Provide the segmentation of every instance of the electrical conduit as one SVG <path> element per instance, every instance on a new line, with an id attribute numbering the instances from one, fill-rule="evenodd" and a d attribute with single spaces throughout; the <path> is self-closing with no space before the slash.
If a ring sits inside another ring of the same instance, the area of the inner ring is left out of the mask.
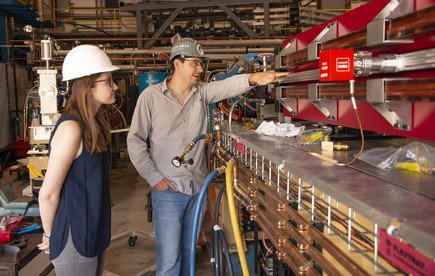
<path id="1" fill-rule="evenodd" d="M 245 254 L 241 238 L 235 205 L 234 198 L 234 193 L 232 185 L 232 174 L 233 168 L 235 164 L 233 160 L 231 160 L 227 163 L 226 174 L 226 185 L 228 201 L 232 226 L 238 252 L 243 274 L 243 276 L 249 276 L 249 271 Z"/>

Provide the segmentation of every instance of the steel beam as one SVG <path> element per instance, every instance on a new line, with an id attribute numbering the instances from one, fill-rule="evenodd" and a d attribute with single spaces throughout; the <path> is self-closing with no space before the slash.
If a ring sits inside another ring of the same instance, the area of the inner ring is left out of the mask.
<path id="1" fill-rule="evenodd" d="M 207 2 L 209 1 L 197 2 L 175 2 L 160 4 L 142 3 L 124 6 L 119 8 L 121 12 L 136 12 L 142 10 L 170 10 L 180 8 L 196 8 L 213 7 L 217 7 L 221 5 L 239 6 L 242 5 L 252 5 L 270 3 L 283 3 L 283 0 L 237 0 L 233 1 L 223 0 L 225 1 Z"/>
<path id="2" fill-rule="evenodd" d="M 173 12 L 172 12 L 170 16 L 155 33 L 152 38 L 156 38 L 160 37 L 160 36 L 172 22 L 178 15 L 183 9 L 183 7 L 179 7 Z M 155 40 L 151 40 L 146 43 L 144 48 L 147 49 L 151 47 L 154 44 Z"/>
<path id="3" fill-rule="evenodd" d="M 223 5 L 219 5 L 220 8 L 225 11 L 230 18 L 238 25 L 247 33 L 249 37 L 254 38 L 256 37 L 256 34 L 238 18 L 238 16 L 233 13 L 227 6 Z"/>

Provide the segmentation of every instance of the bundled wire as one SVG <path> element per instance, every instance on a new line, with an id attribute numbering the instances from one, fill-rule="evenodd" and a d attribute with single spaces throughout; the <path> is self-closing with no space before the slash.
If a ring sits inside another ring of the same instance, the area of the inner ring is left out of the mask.
<path id="1" fill-rule="evenodd" d="M 222 246 L 224 249 L 225 255 L 229 272 L 229 275 L 234 275 L 232 263 L 230 256 L 226 239 L 221 227 L 218 225 L 219 213 L 219 209 L 222 196 L 226 189 L 215 184 L 215 185 L 220 191 L 217 198 L 216 203 L 213 231 L 211 236 L 210 257 L 212 268 L 212 272 L 214 276 L 222 275 L 224 274 L 223 269 L 223 257 Z"/>

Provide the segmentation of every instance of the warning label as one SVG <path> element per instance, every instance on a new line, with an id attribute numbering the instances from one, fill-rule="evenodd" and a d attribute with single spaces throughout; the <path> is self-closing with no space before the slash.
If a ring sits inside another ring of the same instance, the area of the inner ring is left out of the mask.
<path id="1" fill-rule="evenodd" d="M 435 275 L 435 263 L 430 259 L 407 244 L 401 242 L 396 238 L 390 235 L 383 229 L 379 229 L 379 236 L 381 240 L 379 244 L 379 251 L 382 255 L 401 268 L 405 272 L 414 275 L 419 275 L 424 276 Z"/>

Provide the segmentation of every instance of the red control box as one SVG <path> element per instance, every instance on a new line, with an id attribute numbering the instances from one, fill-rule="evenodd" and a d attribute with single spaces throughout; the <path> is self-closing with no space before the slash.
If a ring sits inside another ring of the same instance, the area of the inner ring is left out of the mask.
<path id="1" fill-rule="evenodd" d="M 319 81 L 330 81 L 353 80 L 354 78 L 354 49 L 335 49 L 322 52 L 319 55 Z"/>

